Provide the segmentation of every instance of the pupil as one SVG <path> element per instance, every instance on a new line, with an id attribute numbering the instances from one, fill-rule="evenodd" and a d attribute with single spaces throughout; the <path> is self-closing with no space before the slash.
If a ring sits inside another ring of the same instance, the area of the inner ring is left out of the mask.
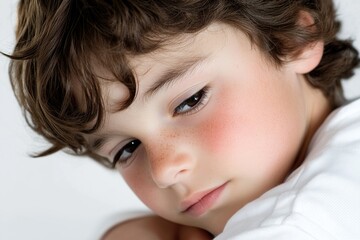
<path id="1" fill-rule="evenodd" d="M 199 100 L 201 96 L 201 93 L 197 93 L 190 99 L 189 104 L 191 106 L 192 106 L 196 105 Z"/>
<path id="2" fill-rule="evenodd" d="M 128 147 L 126 149 L 127 152 L 131 153 L 135 150 L 137 146 L 136 141 L 131 141 L 133 142 L 130 142 Z"/>

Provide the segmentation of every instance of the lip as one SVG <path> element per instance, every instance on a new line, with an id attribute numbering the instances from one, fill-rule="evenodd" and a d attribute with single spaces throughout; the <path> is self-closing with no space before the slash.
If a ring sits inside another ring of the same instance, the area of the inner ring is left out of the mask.
<path id="1" fill-rule="evenodd" d="M 183 201 L 181 203 L 181 207 L 182 211 L 180 212 L 196 217 L 198 217 L 202 215 L 210 209 L 215 203 L 217 199 L 218 199 L 225 188 L 227 184 L 227 181 L 226 183 L 211 189 L 195 193 L 191 195 Z"/>

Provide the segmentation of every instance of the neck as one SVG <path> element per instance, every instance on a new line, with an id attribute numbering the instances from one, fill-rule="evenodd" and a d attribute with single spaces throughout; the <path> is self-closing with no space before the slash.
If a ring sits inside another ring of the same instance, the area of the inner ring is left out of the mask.
<path id="1" fill-rule="evenodd" d="M 329 99 L 327 99 L 320 89 L 315 89 L 311 86 L 307 86 L 309 90 L 307 98 L 308 117 L 306 133 L 303 140 L 301 148 L 296 158 L 296 160 L 290 172 L 291 173 L 303 163 L 307 154 L 309 145 L 315 133 L 333 109 L 330 103 Z"/>

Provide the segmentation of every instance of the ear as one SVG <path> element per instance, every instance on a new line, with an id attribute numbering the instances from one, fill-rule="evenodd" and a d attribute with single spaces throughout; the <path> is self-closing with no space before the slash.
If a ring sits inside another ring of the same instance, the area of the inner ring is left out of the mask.
<path id="1" fill-rule="evenodd" d="M 297 55 L 295 59 L 291 60 L 291 62 L 289 63 L 296 73 L 300 74 L 304 74 L 308 73 L 317 67 L 317 66 L 320 62 L 323 55 L 324 48 L 324 44 L 323 41 L 319 41 L 312 43 L 304 47 L 299 55 Z"/>
<path id="2" fill-rule="evenodd" d="M 324 41 L 317 41 L 307 45 L 301 49 L 298 55 L 290 61 L 290 63 L 296 72 L 300 74 L 304 74 L 308 73 L 314 69 L 320 62 L 323 55 L 324 47 Z M 300 11 L 299 14 L 298 23 L 300 26 L 307 27 L 311 26 L 314 27 L 314 20 L 312 16 L 308 12 L 304 11 Z"/>

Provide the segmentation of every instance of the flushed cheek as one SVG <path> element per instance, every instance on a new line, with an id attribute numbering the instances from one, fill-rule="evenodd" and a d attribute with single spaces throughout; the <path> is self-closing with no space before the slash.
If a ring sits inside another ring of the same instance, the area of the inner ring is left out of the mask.
<path id="1" fill-rule="evenodd" d="M 236 107 L 234 110 L 233 98 L 229 95 L 221 98 L 221 100 L 217 101 L 201 122 L 193 130 L 193 134 L 196 135 L 195 137 L 199 142 L 208 152 L 215 153 L 226 153 L 230 149 L 236 149 L 239 145 L 240 137 L 243 131 L 242 124 L 243 118 L 241 112 L 241 107 Z"/>
<path id="2" fill-rule="evenodd" d="M 289 108 L 274 108 L 271 106 L 279 106 L 277 99 L 271 100 L 263 96 L 264 99 L 259 98 L 250 100 L 251 94 L 245 96 L 246 101 L 241 100 L 238 93 L 235 93 L 229 90 L 227 95 L 217 99 L 212 109 L 200 124 L 195 128 L 193 133 L 196 137 L 201 145 L 212 158 L 214 166 L 221 161 L 221 167 L 225 169 L 232 169 L 237 168 L 237 172 L 243 174 L 250 174 L 248 178 L 270 178 L 275 174 L 282 175 L 287 169 L 298 149 L 297 133 L 289 131 L 297 126 L 288 127 L 289 123 L 294 123 L 293 119 L 290 119 L 282 113 Z"/>

